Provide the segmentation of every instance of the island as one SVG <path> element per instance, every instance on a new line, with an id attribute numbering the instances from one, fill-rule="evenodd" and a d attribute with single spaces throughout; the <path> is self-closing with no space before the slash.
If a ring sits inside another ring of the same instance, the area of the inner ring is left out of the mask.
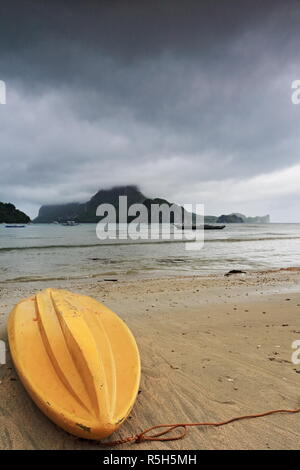
<path id="1" fill-rule="evenodd" d="M 26 224 L 30 222 L 31 221 L 30 217 L 23 212 L 17 209 L 16 208 L 13 204 L 0 202 L 0 223 L 9 223 Z"/>
<path id="2" fill-rule="evenodd" d="M 148 210 L 149 216 L 152 203 L 153 204 L 172 206 L 172 203 L 165 199 L 157 197 L 150 198 L 143 194 L 137 185 L 126 185 L 124 186 L 116 186 L 109 189 L 101 189 L 86 202 L 73 202 L 64 204 L 48 205 L 41 206 L 38 215 L 33 222 L 36 223 L 51 223 L 56 222 L 63 223 L 67 221 L 73 221 L 77 223 L 96 223 L 102 218 L 96 215 L 97 207 L 101 204 L 111 204 L 115 207 L 118 216 L 119 200 L 119 196 L 127 196 L 127 202 L 128 206 L 138 203 L 144 205 Z M 261 217 L 247 217 L 242 214 L 233 214 L 217 216 L 212 216 L 208 215 L 204 217 L 204 223 L 208 224 L 241 223 L 270 223 L 269 215 Z M 182 216 L 182 223 L 185 210 L 183 207 L 174 205 L 181 210 Z M 196 219 L 196 215 L 192 213 L 192 218 L 191 222 L 195 223 Z M 136 217 L 127 216 L 127 223 Z M 171 212 L 170 223 L 174 222 L 174 217 Z M 143 222 L 150 222 L 149 217 L 148 219 Z M 116 222 L 119 222 L 118 217 Z"/>

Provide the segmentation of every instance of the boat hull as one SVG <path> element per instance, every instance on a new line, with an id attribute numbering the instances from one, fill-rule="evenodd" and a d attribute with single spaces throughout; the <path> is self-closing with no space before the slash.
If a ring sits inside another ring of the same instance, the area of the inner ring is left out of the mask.
<path id="1" fill-rule="evenodd" d="M 92 298 L 62 290 L 47 289 L 30 298 L 23 300 L 14 308 L 9 317 L 8 326 L 9 344 L 13 360 L 19 376 L 30 396 L 41 410 L 55 423 L 66 431 L 81 438 L 101 440 L 114 432 L 128 416 L 135 402 L 140 382 L 140 357 L 134 337 L 126 325 L 118 316 L 103 305 Z"/>

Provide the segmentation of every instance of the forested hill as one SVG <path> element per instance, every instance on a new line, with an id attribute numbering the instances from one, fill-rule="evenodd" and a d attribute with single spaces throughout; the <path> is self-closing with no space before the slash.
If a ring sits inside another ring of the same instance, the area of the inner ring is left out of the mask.
<path id="1" fill-rule="evenodd" d="M 0 202 L 0 223 L 28 223 L 30 222 L 30 218 L 23 212 L 17 209 L 16 208 L 13 204 Z"/>

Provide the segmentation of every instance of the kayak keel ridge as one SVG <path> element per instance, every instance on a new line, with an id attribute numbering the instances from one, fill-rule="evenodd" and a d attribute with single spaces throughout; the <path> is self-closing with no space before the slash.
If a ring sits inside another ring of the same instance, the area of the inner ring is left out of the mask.
<path id="1" fill-rule="evenodd" d="M 14 363 L 20 378 L 28 392 L 37 405 L 49 418 L 66 431 L 79 437 L 99 440 L 112 434 L 128 416 L 135 402 L 140 382 L 140 359 L 136 341 L 127 326 L 115 313 L 93 298 L 59 289 L 45 289 L 34 296 L 19 302 L 10 314 L 8 322 L 8 333 L 10 349 Z"/>

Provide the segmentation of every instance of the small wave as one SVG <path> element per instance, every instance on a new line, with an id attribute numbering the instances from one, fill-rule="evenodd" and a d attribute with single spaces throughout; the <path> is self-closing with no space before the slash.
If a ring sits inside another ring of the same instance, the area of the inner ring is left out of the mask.
<path id="1" fill-rule="evenodd" d="M 64 249 L 70 248 L 68 249 L 77 248 L 82 248 L 89 247 L 98 246 L 98 244 L 83 244 L 79 245 L 51 245 L 31 246 L 26 246 L 18 247 L 20 246 L 14 247 L 0 247 L 0 252 L 17 251 L 30 250 L 57 249 L 55 248 Z"/>
<path id="2" fill-rule="evenodd" d="M 226 243 L 245 242 L 266 241 L 288 240 L 293 240 L 300 239 L 300 236 L 288 236 L 284 237 L 268 237 L 238 238 L 223 238 L 209 239 L 205 239 L 205 243 L 211 243 L 222 242 Z"/>
<path id="3" fill-rule="evenodd" d="M 84 278 L 88 278 L 90 276 L 71 276 L 51 277 L 40 277 L 22 276 L 24 277 L 19 277 L 8 279 L 1 281 L 1 283 L 16 283 L 14 282 L 22 283 L 33 282 L 58 281 L 75 280 L 79 280 Z"/>
<path id="4" fill-rule="evenodd" d="M 25 276 L 12 278 L 4 280 L 1 280 L 1 283 L 22 283 L 39 282 L 62 281 L 78 280 L 87 279 L 91 279 L 108 276 L 121 274 L 120 272 L 114 271 L 104 271 L 100 273 L 93 273 L 85 275 L 74 276 L 70 275 L 60 276 Z"/>
<path id="5" fill-rule="evenodd" d="M 89 244 L 75 244 L 71 245 L 67 244 L 55 245 L 44 245 L 24 246 L 4 247 L 0 247 L 0 252 L 20 251 L 33 250 L 73 249 L 80 248 L 88 248 L 108 246 L 119 246 L 142 245 L 164 244 L 168 244 L 187 243 L 194 243 L 196 240 L 130 240 L 126 242 L 115 242 L 105 243 L 101 242 Z M 243 238 L 245 237 L 236 238 L 219 238 L 205 239 L 205 243 L 219 243 L 221 242 L 228 243 L 251 242 L 262 241 L 293 240 L 299 240 L 300 236 L 282 236 L 278 237 L 251 237 Z"/>
<path id="6" fill-rule="evenodd" d="M 102 243 L 102 242 L 90 244 L 84 244 L 62 245 L 43 245 L 39 246 L 7 247 L 0 247 L 0 252 L 14 251 L 31 250 L 65 249 L 84 248 L 98 247 L 107 246 L 128 246 L 132 245 L 161 244 L 178 243 L 193 242 L 196 240 L 175 240 L 132 240 L 125 242 L 118 242 Z"/>

